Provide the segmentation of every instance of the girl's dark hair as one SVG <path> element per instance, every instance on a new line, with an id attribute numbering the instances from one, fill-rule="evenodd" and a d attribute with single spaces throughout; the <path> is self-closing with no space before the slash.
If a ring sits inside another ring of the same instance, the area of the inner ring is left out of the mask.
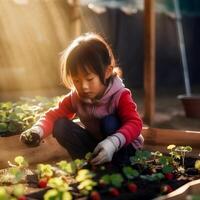
<path id="1" fill-rule="evenodd" d="M 104 84 L 104 77 L 106 68 L 110 65 L 114 68 L 115 67 L 116 67 L 115 59 L 113 53 L 111 49 L 104 39 L 99 35 L 94 33 L 87 33 L 85 34 L 80 36 L 73 41 L 69 46 L 69 47 L 64 50 L 61 57 L 61 76 L 62 80 L 66 87 L 72 89 L 74 88 L 73 83 L 71 77 L 76 75 L 78 71 L 78 69 L 80 69 L 86 72 L 89 70 L 96 74 L 100 77 L 101 82 Z"/>

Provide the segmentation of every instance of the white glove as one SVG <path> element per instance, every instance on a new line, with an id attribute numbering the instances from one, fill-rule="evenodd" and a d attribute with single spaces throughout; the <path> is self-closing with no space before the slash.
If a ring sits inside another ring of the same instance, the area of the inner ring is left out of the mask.
<path id="1" fill-rule="evenodd" d="M 43 129 L 39 126 L 34 126 L 30 128 L 31 131 L 38 134 L 40 137 L 41 139 L 43 137 L 44 133 Z"/>
<path id="2" fill-rule="evenodd" d="M 43 136 L 43 129 L 38 126 L 35 126 L 27 130 L 22 133 L 21 133 L 20 137 L 20 141 L 25 144 L 31 147 L 38 146 L 40 144 L 42 136 Z"/>
<path id="3" fill-rule="evenodd" d="M 144 137 L 140 134 L 137 139 L 135 139 L 132 143 L 133 146 L 136 150 L 139 149 L 143 148 L 144 142 Z"/>
<path id="4" fill-rule="evenodd" d="M 114 153 L 118 150 L 120 141 L 114 136 L 109 136 L 97 145 L 93 152 L 95 156 L 91 161 L 91 164 L 97 165 L 105 163 L 111 161 Z"/>

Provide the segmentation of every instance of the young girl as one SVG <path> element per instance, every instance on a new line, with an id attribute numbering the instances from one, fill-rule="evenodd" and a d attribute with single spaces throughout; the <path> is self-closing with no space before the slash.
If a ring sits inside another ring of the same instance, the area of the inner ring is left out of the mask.
<path id="1" fill-rule="evenodd" d="M 87 152 L 93 152 L 92 164 L 96 165 L 111 161 L 118 164 L 124 164 L 129 163 L 129 157 L 135 154 L 135 149 L 141 148 L 143 144 L 143 137 L 141 136 L 142 122 L 136 109 L 136 105 L 132 98 L 130 90 L 127 89 L 115 71 L 116 65 L 113 54 L 109 46 L 102 37 L 93 33 L 88 33 L 75 39 L 67 49 L 63 53 L 61 59 L 61 77 L 66 87 L 71 89 L 71 92 L 64 97 L 59 103 L 57 107 L 51 109 L 30 129 L 22 133 L 20 137 L 22 142 L 28 145 L 34 146 L 39 145 L 41 139 L 47 137 L 51 132 L 57 140 L 70 154 L 73 159 L 78 158 L 83 158 Z M 82 124 L 81 126 L 72 121 L 75 117 L 79 118 Z"/>

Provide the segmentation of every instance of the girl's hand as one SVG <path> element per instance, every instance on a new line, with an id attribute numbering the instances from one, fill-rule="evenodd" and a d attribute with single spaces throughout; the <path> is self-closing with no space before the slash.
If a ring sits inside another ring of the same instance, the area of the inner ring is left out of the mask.
<path id="1" fill-rule="evenodd" d="M 136 150 L 138 149 L 142 149 L 144 144 L 144 137 L 140 134 L 137 139 L 135 139 L 132 143 L 132 144 Z"/>
<path id="2" fill-rule="evenodd" d="M 40 144 L 41 138 L 39 133 L 31 129 L 26 130 L 25 132 L 21 133 L 20 137 L 20 141 L 28 146 L 33 147 L 38 146 Z"/>
<path id="3" fill-rule="evenodd" d="M 102 164 L 108 162 L 110 162 L 112 159 L 113 155 L 117 150 L 118 148 L 117 147 L 112 140 L 112 136 L 110 136 L 98 144 L 94 150 L 93 154 L 95 155 L 93 159 L 91 160 L 91 164 L 96 165 Z"/>

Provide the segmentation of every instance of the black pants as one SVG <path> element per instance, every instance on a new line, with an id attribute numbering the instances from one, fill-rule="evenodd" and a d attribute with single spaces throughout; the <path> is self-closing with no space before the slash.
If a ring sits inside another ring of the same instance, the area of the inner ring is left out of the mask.
<path id="1" fill-rule="evenodd" d="M 91 133 L 86 130 L 70 120 L 69 120 L 65 118 L 59 118 L 55 123 L 53 131 L 53 136 L 57 139 L 58 143 L 66 149 L 69 153 L 71 155 L 72 159 L 80 158 L 84 158 L 86 153 L 90 152 L 94 152 L 93 151 L 96 146 L 100 141 L 97 141 L 91 134 Z M 129 160 L 130 156 L 131 156 L 135 154 L 135 150 L 131 144 L 130 144 L 126 146 L 125 146 L 119 150 L 119 151 L 114 154 L 112 162 L 117 165 L 130 164 Z M 113 115 L 109 115 L 102 119 L 101 122 L 102 134 L 103 134 L 105 138 L 110 135 L 114 133 L 118 129 L 120 125 L 118 119 Z"/>

